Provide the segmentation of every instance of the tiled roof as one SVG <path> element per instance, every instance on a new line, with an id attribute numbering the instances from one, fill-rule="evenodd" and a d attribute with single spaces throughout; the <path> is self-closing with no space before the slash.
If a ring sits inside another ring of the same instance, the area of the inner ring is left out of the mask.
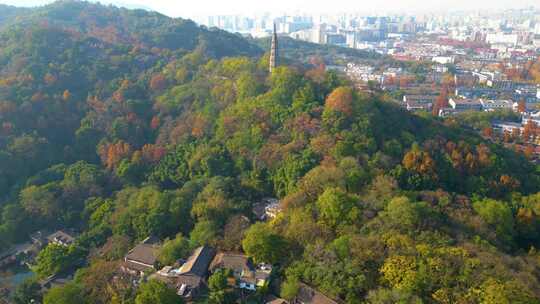
<path id="1" fill-rule="evenodd" d="M 183 274 L 185 275 L 180 275 L 174 278 L 175 279 L 177 288 L 184 284 L 189 287 L 193 289 L 194 288 L 198 288 L 202 282 L 202 277 L 198 276 L 199 275 Z"/>
<path id="2" fill-rule="evenodd" d="M 126 262 L 130 262 L 130 261 L 134 262 L 139 263 L 153 267 L 153 266 L 156 261 L 158 253 L 160 247 L 155 239 L 151 238 L 147 238 L 141 243 L 136 246 L 131 250 L 130 250 L 128 254 L 125 258 Z"/>
<path id="3" fill-rule="evenodd" d="M 240 254 L 228 253 L 221 252 L 216 255 L 211 264 L 210 267 L 211 270 L 218 268 L 224 268 L 229 269 L 240 272 L 247 272 L 255 270 L 253 266 L 250 262 L 248 257 L 244 255 Z"/>
<path id="4" fill-rule="evenodd" d="M 268 295 L 270 296 L 267 296 L 264 303 L 267 304 L 288 304 L 289 302 L 285 300 L 272 295 Z"/>
<path id="5" fill-rule="evenodd" d="M 152 266 L 148 266 L 141 264 L 136 263 L 131 261 L 124 261 L 126 262 L 122 262 L 121 266 L 126 269 L 127 269 L 139 272 L 143 272 L 154 269 Z"/>
<path id="6" fill-rule="evenodd" d="M 213 258 L 215 253 L 213 249 L 206 246 L 202 246 L 197 248 L 180 269 L 180 274 L 192 274 L 197 275 L 202 277 L 206 274 L 209 265 Z"/>
<path id="7" fill-rule="evenodd" d="M 49 242 L 60 242 L 66 244 L 70 244 L 75 240 L 72 236 L 61 230 L 60 230 L 56 232 L 46 237 Z"/>
<path id="8" fill-rule="evenodd" d="M 297 301 L 298 299 L 301 303 L 308 304 L 337 304 L 339 303 L 335 301 L 326 296 L 307 285 L 303 283 L 301 283 L 297 297 Z"/>

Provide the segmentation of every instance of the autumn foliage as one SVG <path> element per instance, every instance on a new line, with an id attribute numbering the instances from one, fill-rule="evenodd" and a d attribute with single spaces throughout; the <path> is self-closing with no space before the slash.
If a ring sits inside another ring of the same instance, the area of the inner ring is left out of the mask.
<path id="1" fill-rule="evenodd" d="M 151 144 L 147 144 L 143 146 L 141 150 L 142 158 L 145 162 L 150 163 L 156 163 L 160 161 L 165 155 L 167 151 L 164 147 L 159 146 Z"/>
<path id="2" fill-rule="evenodd" d="M 65 90 L 62 95 L 62 99 L 65 101 L 69 101 L 71 98 L 71 94 L 69 90 Z"/>
<path id="3" fill-rule="evenodd" d="M 156 74 L 154 75 L 153 75 L 150 81 L 150 88 L 155 91 L 159 91 L 163 90 L 166 86 L 166 79 L 164 75 L 162 74 Z"/>
<path id="4" fill-rule="evenodd" d="M 165 265 L 189 257 L 193 249 L 208 244 L 218 251 L 241 250 L 256 261 L 274 262 L 278 269 L 270 285 L 291 295 L 301 281 L 340 303 L 492 303 L 533 303 L 540 293 L 534 271 L 539 268 L 536 248 L 540 248 L 540 194 L 540 173 L 521 153 L 534 158 L 532 142 L 524 151 L 514 151 L 494 140 L 492 127 L 485 128 L 483 137 L 474 132 L 492 124 L 483 119 L 469 119 L 460 113 L 452 120 L 405 112 L 386 92 L 375 90 L 369 95 L 355 89 L 338 73 L 325 69 L 322 59 L 310 61 L 314 70 L 285 65 L 296 58 L 281 61 L 280 67 L 268 74 L 268 56 L 259 57 L 264 50 L 246 51 L 253 42 L 221 31 L 209 31 L 188 20 L 174 19 L 141 10 L 116 9 L 81 1 L 60 1 L 52 7 L 71 19 L 0 36 L 3 45 L 0 87 L 0 191 L 6 197 L 0 201 L 0 253 L 26 241 L 31 232 L 62 228 L 80 231 L 74 246 L 58 247 L 57 253 L 45 251 L 35 262 L 41 269 L 52 268 L 43 278 L 63 269 L 78 270 L 74 280 L 52 290 L 80 289 L 75 298 L 82 303 L 139 303 L 141 291 L 118 267 L 127 252 L 150 235 L 163 241 L 157 260 Z M 211 284 L 209 294 L 203 292 L 197 302 L 261 302 L 259 293 L 239 293 L 228 287 L 218 293 Z M 251 213 L 261 200 L 271 196 L 283 210 L 273 219 L 258 221 Z M 435 107 L 444 107 L 453 85 L 448 74 L 444 84 L 431 87 L 442 92 Z M 421 79 L 422 65 L 413 78 L 389 79 L 402 86 Z M 531 122 L 520 136 L 535 139 L 538 127 Z M 329 63 L 337 58 L 330 45 L 319 52 Z M 288 54 L 298 41 L 288 41 L 280 54 Z M 81 31 L 56 26 L 73 27 L 81 18 L 85 20 Z M 480 122 L 471 128 L 465 128 L 472 120 Z M 299 47 L 292 54 L 306 53 Z"/>
<path id="5" fill-rule="evenodd" d="M 353 111 L 353 93 L 351 88 L 347 87 L 337 87 L 326 99 L 325 106 L 329 109 L 340 112 L 348 116 L 352 115 Z"/>
<path id="6" fill-rule="evenodd" d="M 437 116 L 438 115 L 440 110 L 449 106 L 448 101 L 448 92 L 449 88 L 447 86 L 443 86 L 441 89 L 440 93 L 435 100 L 435 104 L 434 104 L 432 109 L 433 115 Z"/>
<path id="7" fill-rule="evenodd" d="M 130 144 L 121 140 L 117 142 L 105 144 L 99 147 L 99 153 L 102 161 L 105 166 L 109 169 L 114 169 L 120 162 L 123 159 L 131 156 L 132 150 Z"/>
<path id="8" fill-rule="evenodd" d="M 429 153 L 422 151 L 418 148 L 414 148 L 404 155 L 402 163 L 405 168 L 423 175 L 426 175 L 434 179 L 437 177 L 436 170 L 436 166 L 435 162 Z"/>
<path id="9" fill-rule="evenodd" d="M 493 128 L 489 127 L 485 127 L 482 131 L 482 135 L 488 138 L 491 138 L 493 135 Z"/>

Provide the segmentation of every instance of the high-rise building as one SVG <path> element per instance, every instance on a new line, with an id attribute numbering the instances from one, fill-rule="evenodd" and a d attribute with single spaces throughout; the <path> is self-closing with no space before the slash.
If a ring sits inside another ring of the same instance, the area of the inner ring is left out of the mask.
<path id="1" fill-rule="evenodd" d="M 271 43 L 270 55 L 269 62 L 269 72 L 272 73 L 275 68 L 276 68 L 278 59 L 278 41 L 277 37 L 276 26 L 274 22 L 273 33 Z"/>

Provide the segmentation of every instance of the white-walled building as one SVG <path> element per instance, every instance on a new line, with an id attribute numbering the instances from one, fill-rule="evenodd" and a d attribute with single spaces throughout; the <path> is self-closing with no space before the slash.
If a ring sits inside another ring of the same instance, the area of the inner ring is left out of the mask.
<path id="1" fill-rule="evenodd" d="M 511 45 L 513 46 L 518 44 L 519 35 L 515 34 L 497 33 L 491 33 L 486 35 L 486 42 L 487 42 L 491 44 L 498 44 Z"/>

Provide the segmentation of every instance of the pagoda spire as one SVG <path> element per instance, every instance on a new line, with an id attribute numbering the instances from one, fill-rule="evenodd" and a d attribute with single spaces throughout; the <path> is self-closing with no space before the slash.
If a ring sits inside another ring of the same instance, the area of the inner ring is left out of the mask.
<path id="1" fill-rule="evenodd" d="M 270 53 L 269 64 L 269 72 L 272 73 L 275 68 L 276 68 L 278 60 L 278 42 L 276 29 L 276 25 L 274 22 L 273 27 L 273 32 L 272 36 Z"/>

